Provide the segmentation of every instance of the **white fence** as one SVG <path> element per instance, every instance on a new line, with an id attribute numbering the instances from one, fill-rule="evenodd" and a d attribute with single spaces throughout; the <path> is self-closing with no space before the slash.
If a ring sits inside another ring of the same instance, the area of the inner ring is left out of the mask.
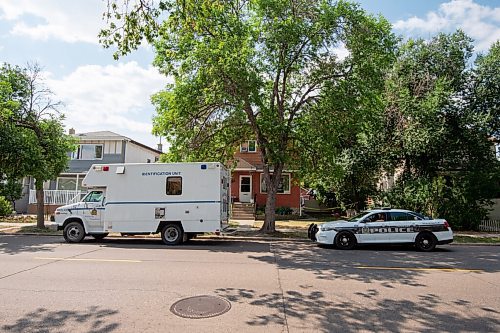
<path id="1" fill-rule="evenodd" d="M 77 202 L 85 192 L 72 190 L 44 190 L 44 201 L 46 205 L 65 205 L 70 203 Z M 37 204 L 36 194 L 36 190 L 30 190 L 29 201 L 30 204 Z"/>
<path id="2" fill-rule="evenodd" d="M 479 226 L 479 230 L 481 231 L 494 232 L 500 232 L 500 220 L 482 220 Z"/>

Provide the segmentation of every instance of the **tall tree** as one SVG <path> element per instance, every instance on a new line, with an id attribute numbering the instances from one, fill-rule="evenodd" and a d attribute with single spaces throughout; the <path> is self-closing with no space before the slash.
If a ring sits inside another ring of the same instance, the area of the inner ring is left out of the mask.
<path id="1" fill-rule="evenodd" d="M 69 136 L 65 135 L 61 122 L 63 118 L 58 109 L 60 102 L 53 102 L 53 93 L 44 85 L 40 67 L 36 65 L 29 65 L 27 69 L 5 65 L 0 68 L 0 83 L 1 101 L 0 118 L 2 122 L 0 126 L 0 173 L 17 178 L 25 176 L 33 176 L 35 180 L 37 203 L 37 227 L 44 227 L 44 201 L 43 182 L 54 178 L 67 168 L 68 152 L 73 149 L 73 141 Z"/>
<path id="2" fill-rule="evenodd" d="M 487 125 L 489 129 L 489 134 L 500 141 L 500 41 L 496 41 L 491 47 L 487 54 L 482 54 L 478 56 L 475 62 L 476 66 L 473 70 L 471 77 L 471 90 L 469 93 L 470 108 L 478 115 L 485 115 L 487 118 Z"/>
<path id="3" fill-rule="evenodd" d="M 105 47 L 115 43 L 119 46 L 116 55 L 125 54 L 138 45 L 143 37 L 154 44 L 157 55 L 154 63 L 164 74 L 173 76 L 175 82 L 152 98 L 158 113 L 154 121 L 154 131 L 167 137 L 172 143 L 171 157 L 178 160 L 195 159 L 230 159 L 237 144 L 251 136 L 256 139 L 264 167 L 264 180 L 267 190 L 266 213 L 262 231 L 275 231 L 275 199 L 284 166 L 295 164 L 301 152 L 295 143 L 301 135 L 298 124 L 307 122 L 308 116 L 313 111 L 326 117 L 336 117 L 332 112 L 337 102 L 329 97 L 346 82 L 356 81 L 358 85 L 350 85 L 353 99 L 361 97 L 382 74 L 394 47 L 394 38 L 390 31 L 390 25 L 385 19 L 369 16 L 356 5 L 342 1 L 293 1 L 285 0 L 211 1 L 205 0 L 161 1 L 157 7 L 152 6 L 152 2 L 143 0 L 134 7 L 121 6 L 111 0 L 107 16 L 111 21 L 109 28 L 100 33 Z M 349 54 L 345 58 L 339 57 L 340 49 Z M 169 16 L 160 22 L 161 15 Z"/>
<path id="4" fill-rule="evenodd" d="M 390 203 L 449 218 L 456 227 L 472 228 L 487 213 L 486 207 L 496 190 L 500 176 L 498 162 L 494 158 L 491 148 L 490 109 L 476 107 L 486 99 L 478 95 L 470 87 L 474 79 L 473 71 L 469 65 L 473 50 L 471 39 L 462 32 L 458 31 L 451 34 L 440 34 L 429 41 L 419 40 L 410 40 L 400 49 L 397 60 L 387 81 L 387 102 L 385 132 L 385 144 L 386 168 L 398 174 L 397 186 L 387 195 Z M 487 95 L 492 96 L 498 93 L 488 90 Z"/>

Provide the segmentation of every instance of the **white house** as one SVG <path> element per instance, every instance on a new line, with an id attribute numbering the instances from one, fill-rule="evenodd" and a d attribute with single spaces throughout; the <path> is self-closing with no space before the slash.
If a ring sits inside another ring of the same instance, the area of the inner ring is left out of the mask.
<path id="1" fill-rule="evenodd" d="M 102 131 L 76 134 L 74 129 L 70 129 L 69 134 L 74 136 L 78 141 L 77 149 L 73 152 L 69 152 L 70 159 L 67 170 L 59 175 L 56 179 L 49 181 L 44 184 L 44 189 L 45 201 L 47 213 L 51 213 L 58 207 L 79 199 L 82 194 L 86 193 L 86 189 L 82 185 L 82 181 L 93 163 L 153 163 L 158 161 L 161 151 L 147 146 L 122 135 L 109 131 Z M 36 199 L 34 183 L 33 179 L 26 177 L 23 181 L 23 198 L 16 202 L 16 211 L 19 213 L 35 213 L 36 209 Z"/>

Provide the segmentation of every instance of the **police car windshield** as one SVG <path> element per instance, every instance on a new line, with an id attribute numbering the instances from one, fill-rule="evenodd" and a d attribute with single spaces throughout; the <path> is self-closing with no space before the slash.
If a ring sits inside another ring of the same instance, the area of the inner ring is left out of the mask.
<path id="1" fill-rule="evenodd" d="M 367 211 L 364 211 L 352 217 L 347 220 L 349 222 L 356 222 L 368 213 Z"/>

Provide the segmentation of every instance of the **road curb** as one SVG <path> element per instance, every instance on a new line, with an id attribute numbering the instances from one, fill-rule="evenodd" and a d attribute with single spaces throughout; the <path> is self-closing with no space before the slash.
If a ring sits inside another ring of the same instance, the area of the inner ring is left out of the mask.
<path id="1" fill-rule="evenodd" d="M 247 237 L 243 236 L 201 236 L 196 239 L 211 240 L 218 240 L 251 241 L 291 241 L 303 243 L 314 243 L 308 239 L 302 238 L 291 238 L 269 237 L 255 237 L 251 236 Z M 8 233 L 0 232 L 0 236 L 4 235 L 19 236 L 41 236 L 62 237 L 62 234 L 54 234 L 32 233 Z M 452 243 L 446 245 L 457 246 L 500 246 L 500 243 Z M 106 238 L 113 239 L 120 239 L 125 238 L 120 236 L 110 236 Z M 145 240 L 149 238 L 144 237 Z"/>

